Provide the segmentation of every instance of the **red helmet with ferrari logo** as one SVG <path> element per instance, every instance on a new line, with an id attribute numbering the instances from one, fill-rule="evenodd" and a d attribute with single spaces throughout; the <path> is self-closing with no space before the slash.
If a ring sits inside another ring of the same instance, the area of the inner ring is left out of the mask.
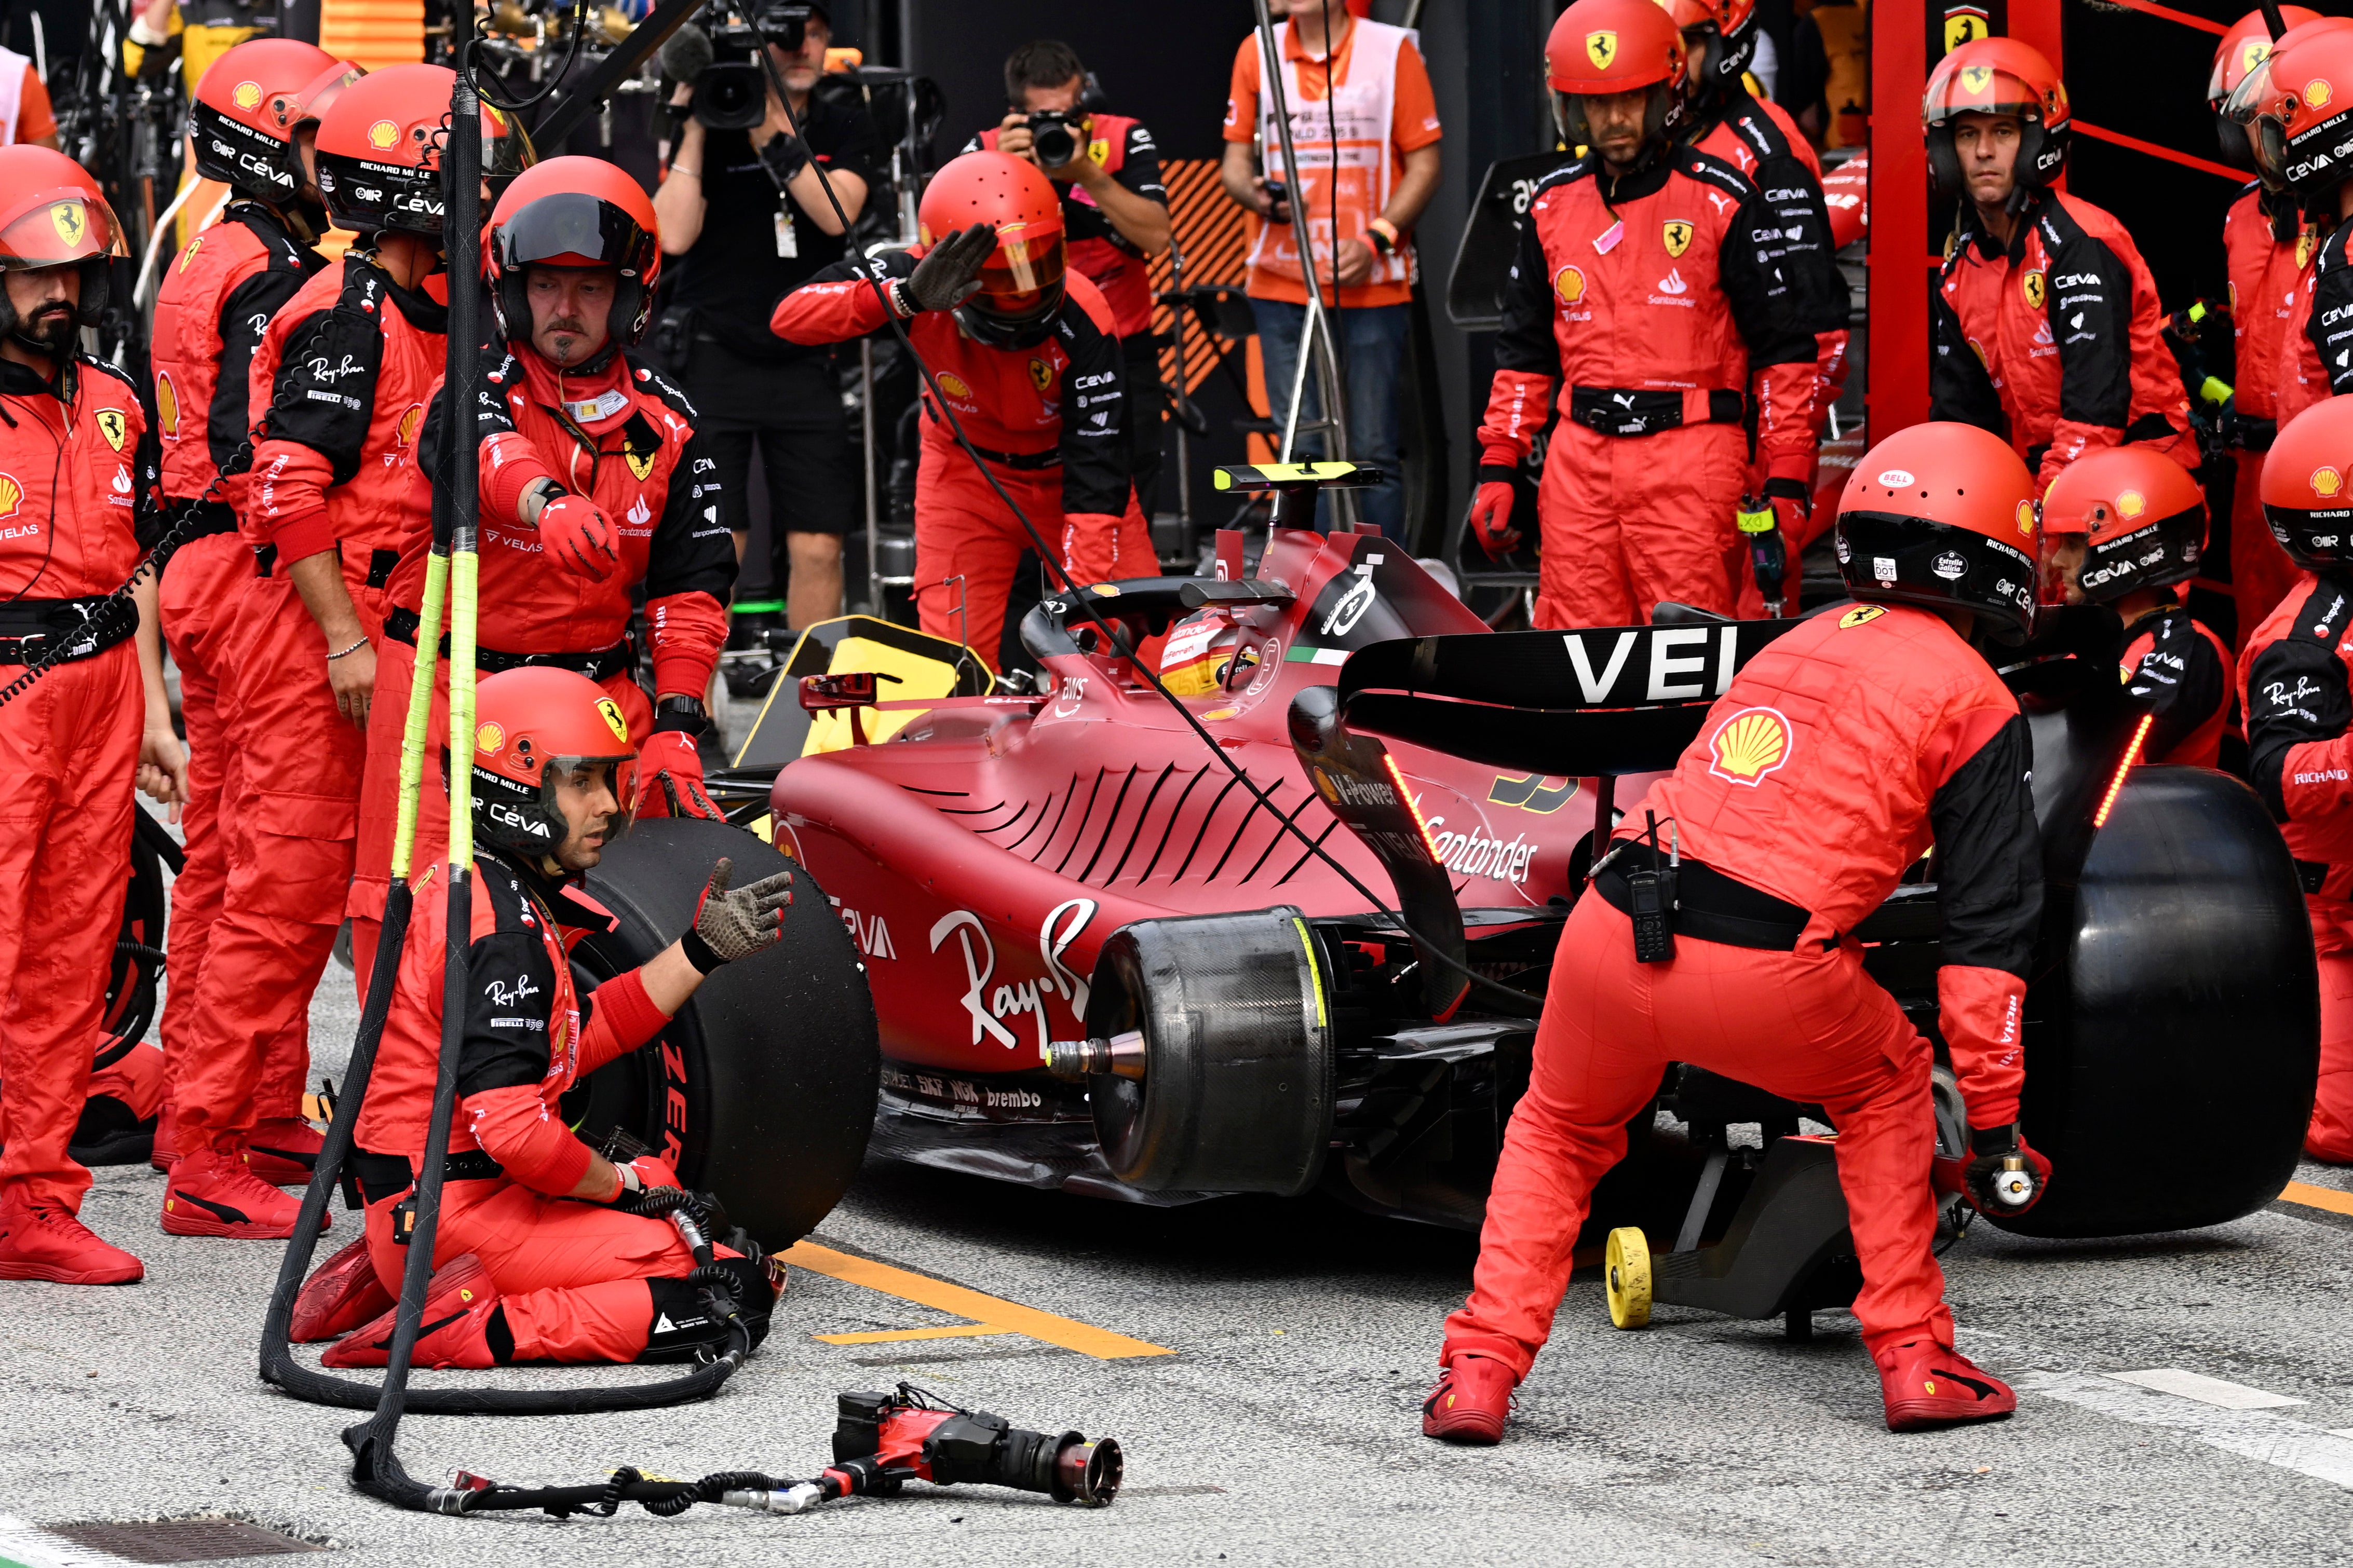
<path id="1" fill-rule="evenodd" d="M 2269 191 L 2292 190 L 2308 200 L 2332 190 L 2348 177 L 2347 160 L 2353 155 L 2353 18 L 2320 17 L 2289 29 L 2245 75 L 2225 101 L 2223 116 L 2245 132 L 2254 169 Z"/>
<path id="2" fill-rule="evenodd" d="M 1553 99 L 1556 123 L 1564 142 L 1574 147 L 1591 143 L 1582 100 L 1648 89 L 1644 128 L 1645 148 L 1661 144 L 1682 125 L 1689 66 L 1683 37 L 1674 19 L 1653 0 L 1576 0 L 1555 23 L 1546 44 L 1547 78 Z"/>
<path id="3" fill-rule="evenodd" d="M 517 177 L 500 197 L 492 211 L 491 241 L 483 249 L 482 264 L 500 331 L 512 342 L 528 340 L 533 326 L 525 274 L 533 267 L 575 269 L 612 268 L 617 274 L 617 289 L 609 319 L 612 338 L 624 344 L 639 342 L 649 322 L 661 261 L 656 216 L 650 201 L 636 180 L 614 163 L 595 157 L 565 155 L 538 163 Z"/>
<path id="4" fill-rule="evenodd" d="M 2033 477 L 2006 441 L 1973 425 L 1935 421 L 1903 429 L 1870 449 L 1857 466 L 1841 497 L 1832 535 L 1841 578 L 1856 598 L 1975 612 L 2014 639 L 2031 630 L 2034 606 L 2038 525 Z"/>
<path id="5" fill-rule="evenodd" d="M 637 754 L 626 720 L 617 703 L 596 683 L 575 670 L 528 666 L 489 676 L 478 687 L 474 743 L 470 769 L 473 821 L 476 836 L 491 846 L 529 858 L 552 855 L 570 834 L 570 825 L 556 798 L 560 785 L 584 769 L 603 765 L 620 807 L 613 830 L 617 832 L 632 794 L 624 773 Z"/>
<path id="6" fill-rule="evenodd" d="M 920 240 L 928 247 L 976 224 L 987 223 L 997 231 L 998 245 L 981 268 L 979 291 L 955 311 L 959 322 L 976 340 L 999 347 L 1031 347 L 1044 340 L 1065 295 L 1066 245 L 1060 197 L 1047 176 L 1030 163 L 993 150 L 963 153 L 942 168 L 925 189 L 919 208 Z"/>
<path id="7" fill-rule="evenodd" d="M 111 258 L 127 255 L 122 229 L 96 181 L 78 163 L 58 151 L 22 142 L 0 148 L 0 271 L 32 270 L 79 263 L 81 287 L 77 316 L 80 326 L 96 326 L 107 303 Z M 17 324 L 14 309 L 0 293 L 0 333 L 13 332 Z"/>
<path id="8" fill-rule="evenodd" d="M 2037 191 L 2049 187 L 2063 171 L 2073 121 L 2066 89 L 2056 70 L 2040 51 L 2016 38 L 1998 37 L 1978 39 L 1948 53 L 1932 70 L 1924 96 L 1922 113 L 1935 183 L 1945 194 L 1961 194 L 1967 187 L 1954 142 L 1954 126 L 1960 116 L 1970 113 L 2017 118 L 2022 124 L 2010 207 L 2020 211 Z"/>
<path id="9" fill-rule="evenodd" d="M 1760 24 L 1756 0 L 1666 0 L 1664 8 L 1683 37 L 1689 64 L 1690 89 L 1694 100 L 1705 100 L 1746 72 L 1753 57 Z"/>

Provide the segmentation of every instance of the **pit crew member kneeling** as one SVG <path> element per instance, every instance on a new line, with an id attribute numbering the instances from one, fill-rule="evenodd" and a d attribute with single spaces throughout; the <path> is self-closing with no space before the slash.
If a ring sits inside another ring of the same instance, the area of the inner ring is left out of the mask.
<path id="1" fill-rule="evenodd" d="M 607 928 L 611 918 L 576 894 L 621 816 L 615 776 L 636 754 L 617 707 L 596 683 L 574 670 L 524 668 L 481 681 L 470 767 L 476 845 L 463 1042 L 430 1288 L 416 1364 L 477 1368 L 519 1361 L 622 1362 L 681 1358 L 725 1338 L 689 1281 L 694 1257 L 661 1211 L 677 1174 L 652 1155 L 615 1166 L 568 1129 L 558 1101 L 577 1079 L 651 1041 L 712 970 L 776 944 L 791 895 L 789 871 L 731 890 L 729 861 L 717 862 L 688 932 L 642 966 L 579 994 L 567 961 L 564 928 Z M 447 944 L 445 867 L 422 874 L 382 1044 L 357 1129 L 353 1170 L 366 1202 L 365 1241 L 379 1288 L 396 1293 L 405 1263 L 401 1209 L 427 1142 L 442 1028 Z M 776 1294 L 759 1258 L 720 1249 L 756 1344 Z M 395 1327 L 390 1309 L 325 1352 L 328 1366 L 383 1365 Z"/>
<path id="2" fill-rule="evenodd" d="M 2281 826 L 2304 886 L 2318 961 L 2321 1017 L 2319 1078 L 2305 1147 L 2311 1158 L 2353 1164 L 2353 689 L 2346 669 L 2353 655 L 2353 396 L 2316 403 L 2283 427 L 2264 461 L 2260 497 L 2273 534 L 2304 574 L 2241 650 L 2240 694 L 2248 726 L 2251 781 Z"/>
<path id="3" fill-rule="evenodd" d="M 922 244 L 876 259 L 880 293 L 855 260 L 827 268 L 778 302 L 770 325 L 777 336 L 805 345 L 853 340 L 899 318 L 994 479 L 1022 510 L 1076 584 L 1157 574 L 1157 561 L 1141 512 L 1133 510 L 1121 346 L 1110 304 L 1085 276 L 1067 272 L 1061 198 L 1036 166 L 995 151 L 955 158 L 927 186 L 920 208 Z M 1008 595 L 1029 536 L 965 452 L 927 391 L 916 503 L 916 597 L 923 632 L 965 644 L 999 668 L 1022 660 L 1018 643 L 1000 648 Z"/>
<path id="4" fill-rule="evenodd" d="M 1853 604 L 1826 609 L 1760 652 L 1737 676 L 1676 768 L 1634 808 L 1563 932 L 1535 1047 L 1532 1083 L 1512 1116 L 1488 1205 L 1471 1298 L 1447 1322 L 1442 1377 L 1425 1405 L 1424 1433 L 1454 1442 L 1498 1442 L 1514 1389 L 1549 1334 L 1595 1182 L 1624 1155 L 1628 1122 L 1654 1095 L 1667 1063 L 1685 1061 L 1826 1110 L 1838 1132 L 1837 1163 L 1864 1283 L 1852 1307 L 1881 1376 L 1888 1426 L 1899 1431 L 2009 1415 L 2015 1394 L 1956 1352 L 1934 1242 L 1932 1047 L 1865 971 L 1853 931 L 1933 842 L 1942 921 L 1941 1024 L 1974 1130 L 1964 1179 L 1979 1207 L 2017 1215 L 2039 1198 L 2049 1167 L 2020 1138 L 2021 1005 L 2042 903 L 2041 858 L 2030 790 L 2031 737 L 2018 704 L 1974 642 L 2025 631 L 2032 606 L 2033 480 L 2004 441 L 1971 427 L 1931 423 L 1899 433 L 1867 454 L 1843 494 L 1834 536 Z"/>

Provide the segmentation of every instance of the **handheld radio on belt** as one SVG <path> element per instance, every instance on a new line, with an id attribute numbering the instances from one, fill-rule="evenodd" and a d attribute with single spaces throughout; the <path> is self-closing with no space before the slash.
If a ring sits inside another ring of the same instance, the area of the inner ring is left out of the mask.
<path id="1" fill-rule="evenodd" d="M 1624 874 L 1630 900 L 1636 961 L 1642 963 L 1671 962 L 1675 954 L 1673 917 L 1676 907 L 1676 886 L 1679 865 L 1679 828 L 1671 822 L 1669 858 L 1662 864 L 1658 863 L 1658 823 L 1654 813 L 1646 811 L 1646 837 L 1652 854 L 1650 862 Z"/>

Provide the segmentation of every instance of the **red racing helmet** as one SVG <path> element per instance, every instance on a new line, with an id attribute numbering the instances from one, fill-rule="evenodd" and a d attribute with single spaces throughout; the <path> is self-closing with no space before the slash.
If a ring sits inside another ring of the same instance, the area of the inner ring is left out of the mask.
<path id="1" fill-rule="evenodd" d="M 1834 547 L 1843 582 L 1858 599 L 1972 610 L 2016 637 L 2031 630 L 2035 595 L 2037 527 L 2034 479 L 2007 442 L 1975 426 L 1936 421 L 1902 429 L 1865 453 L 1845 488 L 1833 528 Z"/>
<path id="2" fill-rule="evenodd" d="M 122 230 L 97 183 L 80 165 L 61 153 L 36 145 L 21 143 L 0 147 L 0 273 L 79 264 L 80 272 L 79 324 L 91 327 L 98 322 L 108 300 L 110 258 L 127 255 Z M 0 333 L 12 332 L 17 324 L 13 308 L 0 293 Z"/>
<path id="3" fill-rule="evenodd" d="M 2346 160 L 2353 155 L 2353 19 L 2320 17 L 2290 29 L 2244 77 L 2225 100 L 2223 116 L 2244 131 L 2255 171 L 2268 190 L 2290 189 L 2308 200 L 2334 189 L 2347 177 Z"/>
<path id="4" fill-rule="evenodd" d="M 2264 459 L 2259 485 L 2259 495 L 2267 525 L 2291 560 L 2300 567 L 2315 572 L 2338 570 L 2353 564 L 2353 397 L 2329 398 L 2313 405 L 2281 429 Z"/>
<path id="5" fill-rule="evenodd" d="M 2015 37 L 1979 38 L 1948 53 L 1931 72 L 1924 96 L 1922 111 L 1934 180 L 1940 191 L 1957 195 L 1968 188 L 1954 145 L 1954 123 L 1962 113 L 2011 116 L 2022 121 L 2022 131 L 2016 163 L 2011 211 L 2020 211 L 2034 193 L 2051 185 L 2063 172 L 2071 134 L 2071 113 L 2065 86 L 2044 55 Z"/>
<path id="6" fill-rule="evenodd" d="M 2068 602 L 2051 568 L 2058 559 L 2078 557 L 2077 551 L 2060 547 L 2081 541 L 2080 564 L 2072 574 L 2083 599 L 2095 603 L 2114 601 L 2137 590 L 2184 582 L 2196 574 L 2208 533 L 2208 516 L 2202 489 L 2181 465 L 2145 446 L 2123 446 L 2093 452 L 2071 463 L 2052 484 L 2043 498 L 2041 516 L 2045 573 L 2044 605 Z"/>
<path id="7" fill-rule="evenodd" d="M 296 129 L 306 118 L 304 93 L 323 79 L 332 81 L 339 70 L 356 71 L 313 45 L 289 38 L 258 37 L 237 45 L 217 58 L 197 84 L 189 109 L 189 138 L 197 174 L 273 203 L 288 201 L 309 183 L 296 144 Z"/>
<path id="8" fill-rule="evenodd" d="M 595 157 L 565 155 L 537 163 L 510 184 L 494 206 L 482 264 L 500 331 L 512 342 L 528 340 L 533 326 L 525 275 L 533 266 L 584 269 L 612 268 L 618 282 L 608 323 L 613 339 L 626 344 L 639 342 L 649 322 L 660 263 L 657 220 L 649 199 L 637 181 L 614 163 Z"/>
<path id="9" fill-rule="evenodd" d="M 1689 64 L 1690 91 L 1695 101 L 1711 98 L 1746 71 L 1754 53 L 1760 22 L 1755 0 L 1666 0 L 1664 8 L 1683 37 Z"/>
<path id="10" fill-rule="evenodd" d="M 443 228 L 444 203 L 439 169 L 456 77 L 447 67 L 404 64 L 365 77 L 346 86 L 321 117 L 317 143 L 318 182 L 331 216 L 338 225 L 364 233 L 390 228 L 439 238 Z M 482 172 L 486 181 L 513 177 L 532 162 L 528 141 L 518 125 L 487 103 L 482 108 Z"/>
<path id="11" fill-rule="evenodd" d="M 925 189 L 919 208 L 920 240 L 926 247 L 977 223 L 988 224 L 997 232 L 998 245 L 981 269 L 979 292 L 955 311 L 959 321 L 975 339 L 997 347 L 1031 347 L 1044 340 L 1065 295 L 1066 245 L 1060 197 L 1047 176 L 1030 163 L 991 150 L 963 153 L 942 168 Z"/>
<path id="12" fill-rule="evenodd" d="M 2242 17 L 2220 39 L 2213 58 L 2207 95 L 2223 161 L 2236 168 L 2253 171 L 2254 163 L 2245 127 L 2230 119 L 2223 110 L 2231 94 L 2271 54 L 2274 47 L 2264 15 L 2259 9 Z M 2277 7 L 2287 30 L 2319 18 L 2319 14 L 2299 5 Z"/>
<path id="13" fill-rule="evenodd" d="M 623 807 L 614 830 L 625 820 L 629 797 L 620 774 L 637 753 L 619 706 L 596 683 L 575 670 L 528 666 L 482 679 L 477 691 L 475 735 L 470 773 L 474 833 L 488 844 L 530 858 L 552 855 L 567 838 L 571 827 L 556 799 L 558 786 L 583 767 L 603 764 L 610 767 L 615 795 Z"/>
<path id="14" fill-rule="evenodd" d="M 1649 89 L 1644 132 L 1647 146 L 1659 145 L 1683 125 L 1689 66 L 1685 45 L 1676 21 L 1653 0 L 1577 0 L 1556 21 L 1546 45 L 1547 80 L 1554 98 L 1555 121 L 1564 142 L 1572 146 L 1590 144 L 1582 100 Z"/>

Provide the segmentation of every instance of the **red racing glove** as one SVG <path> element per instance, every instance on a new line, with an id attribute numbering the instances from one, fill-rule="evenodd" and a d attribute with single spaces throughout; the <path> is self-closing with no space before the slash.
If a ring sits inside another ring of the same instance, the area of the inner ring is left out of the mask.
<path id="1" fill-rule="evenodd" d="M 694 737 L 681 730 L 659 730 L 650 734 L 638 753 L 636 816 L 641 818 L 677 816 L 723 820 L 723 813 L 711 801 L 705 790 L 703 769 Z"/>
<path id="2" fill-rule="evenodd" d="M 586 497 L 566 493 L 545 504 L 535 521 L 544 551 L 564 572 L 599 584 L 612 579 L 620 566 L 616 531 L 604 511 Z"/>
<path id="3" fill-rule="evenodd" d="M 1522 542 L 1522 534 L 1509 526 L 1515 496 L 1508 471 L 1482 466 L 1480 471 L 1481 480 L 1471 508 L 1470 521 L 1472 531 L 1483 552 L 1492 560 L 1501 561 Z"/>

